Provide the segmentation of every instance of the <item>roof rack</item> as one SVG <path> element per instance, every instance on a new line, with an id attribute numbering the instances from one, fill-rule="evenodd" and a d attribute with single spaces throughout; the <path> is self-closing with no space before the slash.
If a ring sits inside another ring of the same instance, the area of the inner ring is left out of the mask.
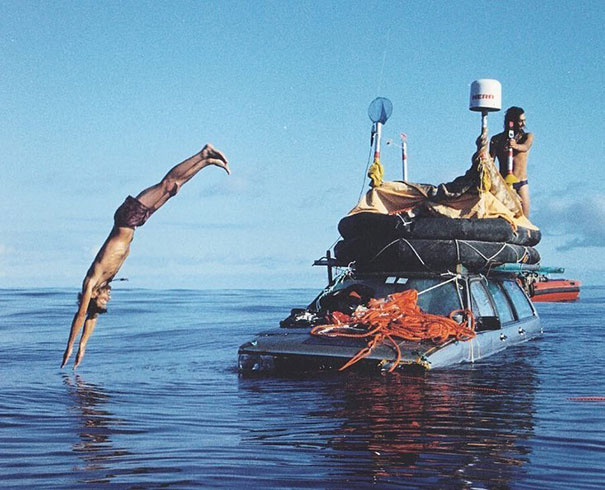
<path id="1" fill-rule="evenodd" d="M 476 272 L 471 272 L 465 267 L 459 264 L 454 271 L 449 270 L 443 271 L 429 271 L 407 270 L 364 271 L 354 270 L 355 277 L 370 277 L 383 276 L 406 277 L 426 278 L 440 276 L 454 276 L 458 274 L 484 274 L 488 271 Z M 328 284 L 332 285 L 334 281 L 333 267 L 350 267 L 352 264 L 343 264 L 333 257 L 330 250 L 327 250 L 325 256 L 315 260 L 312 265 L 315 266 L 326 266 L 328 275 Z"/>

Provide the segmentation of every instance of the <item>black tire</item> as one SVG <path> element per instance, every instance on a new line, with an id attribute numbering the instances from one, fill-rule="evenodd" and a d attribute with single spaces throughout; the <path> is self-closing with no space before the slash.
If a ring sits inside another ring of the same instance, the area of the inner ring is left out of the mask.
<path id="1" fill-rule="evenodd" d="M 540 262 L 540 256 L 536 248 L 506 243 L 469 240 L 428 240 L 399 238 L 382 244 L 378 242 L 361 238 L 338 241 L 334 249 L 337 261 L 343 266 L 354 262 L 358 271 L 437 271 L 452 270 L 458 263 L 473 271 L 480 271 L 505 263 L 517 263 L 534 264 Z"/>
<path id="2" fill-rule="evenodd" d="M 385 241 L 390 241 L 397 238 L 453 240 L 470 240 L 492 242 L 502 242 L 533 246 L 540 242 L 541 236 L 540 231 L 521 227 L 517 227 L 517 231 L 505 220 L 501 218 L 488 218 L 484 219 L 468 218 L 428 217 L 419 217 L 412 220 L 404 214 L 389 215 L 374 213 L 359 213 L 341 219 L 338 226 L 338 230 L 344 239 L 373 236 L 378 237 Z"/>

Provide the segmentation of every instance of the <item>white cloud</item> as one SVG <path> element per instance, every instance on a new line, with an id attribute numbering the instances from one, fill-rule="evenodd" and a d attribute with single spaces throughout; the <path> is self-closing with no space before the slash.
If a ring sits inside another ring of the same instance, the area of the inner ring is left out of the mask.
<path id="1" fill-rule="evenodd" d="M 570 250 L 575 248 L 594 247 L 605 247 L 605 194 L 591 191 L 590 189 L 584 189 L 584 195 L 575 192 L 570 194 L 558 193 L 536 203 L 535 212 L 532 216 L 532 221 L 539 225 L 545 235 L 566 235 L 566 242 L 557 248 L 561 250 Z"/>

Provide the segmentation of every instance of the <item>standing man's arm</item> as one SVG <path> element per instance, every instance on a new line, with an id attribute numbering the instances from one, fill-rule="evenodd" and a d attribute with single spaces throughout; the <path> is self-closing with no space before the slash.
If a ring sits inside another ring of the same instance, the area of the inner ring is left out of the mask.
<path id="1" fill-rule="evenodd" d="M 517 143 L 513 138 L 509 143 L 512 149 L 520 152 L 528 152 L 530 149 L 533 143 L 533 137 L 534 139 L 533 133 L 527 133 L 527 137 L 524 143 L 522 144 Z"/>
<path id="2" fill-rule="evenodd" d="M 93 284 L 88 277 L 86 278 L 82 290 L 82 295 L 78 311 L 76 312 L 72 321 L 70 333 L 66 349 L 64 355 L 61 367 L 64 367 L 72 353 L 74 343 L 86 319 L 88 305 L 92 296 Z"/>
<path id="3" fill-rule="evenodd" d="M 498 143 L 497 138 L 496 136 L 493 136 L 490 141 L 489 152 L 492 159 L 495 159 L 497 154 L 497 147 Z"/>

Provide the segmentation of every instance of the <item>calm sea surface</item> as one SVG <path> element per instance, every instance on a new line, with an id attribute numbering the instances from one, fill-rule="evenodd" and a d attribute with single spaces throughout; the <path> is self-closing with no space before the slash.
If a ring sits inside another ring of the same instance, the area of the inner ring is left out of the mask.
<path id="1" fill-rule="evenodd" d="M 509 350 L 476 364 L 445 371 L 432 371 L 423 376 L 333 374 L 300 378 L 239 378 L 236 368 L 238 345 L 287 316 L 291 307 L 304 306 L 317 292 L 308 290 L 250 290 L 216 291 L 114 289 L 109 315 L 101 317 L 79 370 L 59 368 L 75 306 L 75 289 L 0 290 L 0 486 L 70 488 L 93 486 L 153 488 L 162 487 L 265 487 L 549 488 L 605 488 L 605 401 L 576 401 L 574 397 L 605 397 L 605 287 L 585 287 L 578 303 L 538 305 L 546 334 L 541 339 Z"/>

